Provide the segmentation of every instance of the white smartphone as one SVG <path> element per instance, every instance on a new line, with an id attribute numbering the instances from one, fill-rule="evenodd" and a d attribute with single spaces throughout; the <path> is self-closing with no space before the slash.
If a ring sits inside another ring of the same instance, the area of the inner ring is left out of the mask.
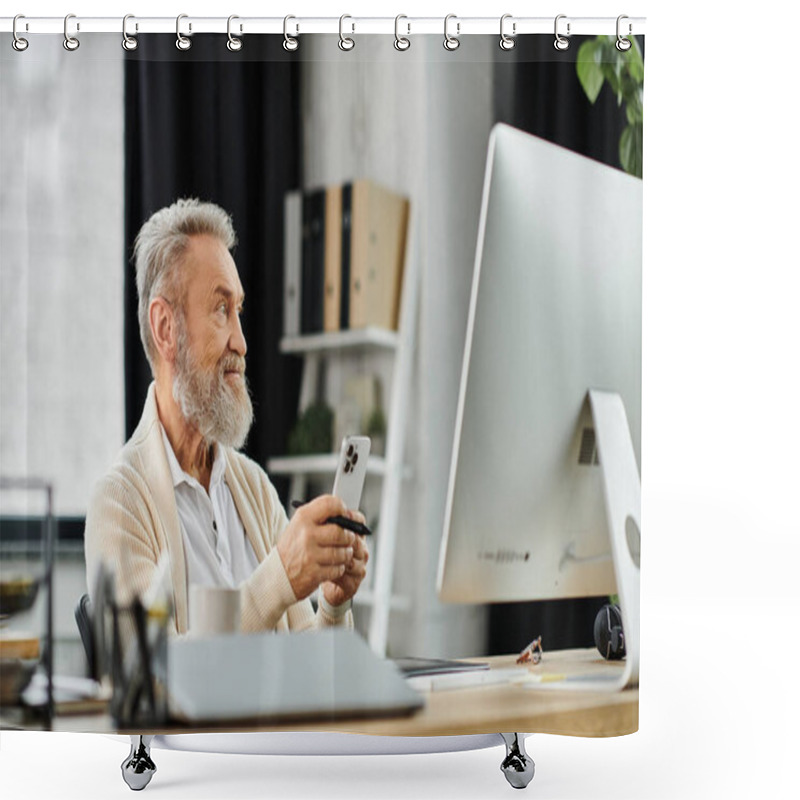
<path id="1" fill-rule="evenodd" d="M 332 494 L 342 500 L 349 510 L 358 510 L 366 475 L 367 465 L 371 444 L 370 438 L 365 436 L 346 436 L 343 440 L 333 487 Z"/>

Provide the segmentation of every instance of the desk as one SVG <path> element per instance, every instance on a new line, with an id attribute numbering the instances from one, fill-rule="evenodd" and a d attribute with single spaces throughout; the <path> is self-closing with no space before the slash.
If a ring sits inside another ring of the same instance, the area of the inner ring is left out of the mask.
<path id="1" fill-rule="evenodd" d="M 555 688 L 527 688 L 510 684 L 490 685 L 425 693 L 426 706 L 411 716 L 386 718 L 329 720 L 317 722 L 302 721 L 291 724 L 230 724 L 199 728 L 173 724 L 145 733 L 166 734 L 231 731 L 242 732 L 269 731 L 306 731 L 315 732 L 330 731 L 359 734 L 414 737 L 504 732 L 548 733 L 592 737 L 606 737 L 634 733 L 638 728 L 638 688 L 618 692 L 594 692 Z M 594 649 L 545 652 L 542 664 L 531 669 L 544 673 L 562 673 L 568 675 L 612 675 L 623 668 L 622 662 L 605 662 Z M 56 717 L 53 727 L 56 731 L 140 734 L 145 730 L 118 730 L 108 715 Z M 475 660 L 489 661 L 491 668 L 507 668 L 515 665 L 514 655 Z M 0 726 L 9 727 L 5 713 L 0 720 Z"/>

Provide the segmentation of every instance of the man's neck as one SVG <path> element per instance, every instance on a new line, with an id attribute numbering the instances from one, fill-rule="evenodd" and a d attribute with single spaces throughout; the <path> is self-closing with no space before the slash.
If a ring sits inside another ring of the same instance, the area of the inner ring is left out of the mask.
<path id="1" fill-rule="evenodd" d="M 177 460 L 184 472 L 194 477 L 208 492 L 214 456 L 214 446 L 207 442 L 197 429 L 187 422 L 172 395 L 171 386 L 165 386 L 163 381 L 156 381 L 156 396 L 158 415 Z"/>

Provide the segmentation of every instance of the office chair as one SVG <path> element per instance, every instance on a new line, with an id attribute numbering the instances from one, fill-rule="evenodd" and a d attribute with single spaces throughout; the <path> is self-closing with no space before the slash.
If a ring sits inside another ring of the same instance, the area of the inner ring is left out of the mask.
<path id="1" fill-rule="evenodd" d="M 87 669 L 88 677 L 97 680 L 98 676 L 97 665 L 95 656 L 94 637 L 92 627 L 92 605 L 88 594 L 83 594 L 79 600 L 74 611 L 75 618 L 87 660 Z"/>

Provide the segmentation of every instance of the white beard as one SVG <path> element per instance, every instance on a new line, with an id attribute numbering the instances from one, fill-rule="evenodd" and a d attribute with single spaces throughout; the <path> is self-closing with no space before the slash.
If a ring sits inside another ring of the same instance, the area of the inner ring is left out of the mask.
<path id="1" fill-rule="evenodd" d="M 221 358 L 213 370 L 205 370 L 198 366 L 190 348 L 183 321 L 177 320 L 177 354 L 173 384 L 173 396 L 187 422 L 194 426 L 209 444 L 218 443 L 238 450 L 245 442 L 253 421 L 253 409 L 244 372 L 244 358 L 230 351 Z M 225 380 L 225 371 L 231 369 L 240 370 L 242 380 L 232 385 Z"/>

